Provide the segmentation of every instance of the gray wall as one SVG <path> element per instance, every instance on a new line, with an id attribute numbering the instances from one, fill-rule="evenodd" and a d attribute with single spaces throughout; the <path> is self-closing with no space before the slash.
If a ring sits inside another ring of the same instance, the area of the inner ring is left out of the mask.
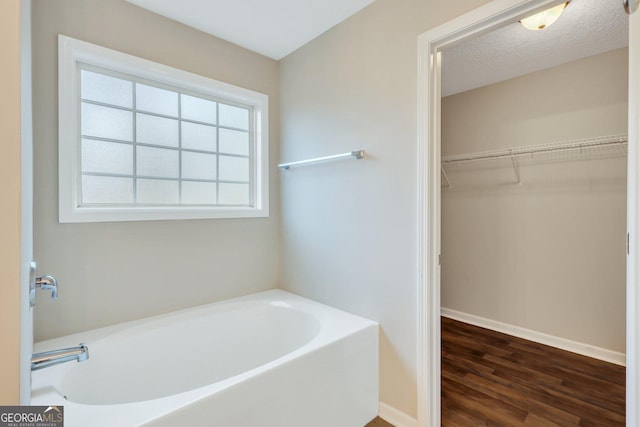
<path id="1" fill-rule="evenodd" d="M 371 5 L 281 61 L 281 160 L 287 161 L 363 149 L 368 153 L 365 160 L 336 162 L 296 169 L 281 174 L 283 250 L 283 287 L 288 290 L 381 322 L 381 401 L 412 416 L 416 416 L 416 297 L 417 281 L 416 128 L 417 36 L 427 30 L 484 3 L 484 1 L 447 2 L 440 0 L 378 0 Z"/>
<path id="2" fill-rule="evenodd" d="M 453 188 L 442 191 L 442 307 L 623 353 L 625 349 L 625 305 L 626 157 L 599 158 L 557 155 L 540 157 L 533 164 L 525 159 L 521 171 L 522 184 L 513 184 L 515 176 L 509 160 L 447 168 Z M 442 102 L 442 155 L 464 153 L 616 134 L 627 134 L 627 51 L 626 47 L 511 80 L 445 98 Z"/>
<path id="3" fill-rule="evenodd" d="M 60 299 L 54 303 L 41 292 L 35 311 L 35 339 L 39 340 L 277 287 L 279 275 L 279 198 L 276 165 L 279 151 L 278 82 L 278 66 L 276 62 L 132 5 L 122 0 L 40 0 L 33 3 L 33 46 L 35 186 L 35 255 L 41 274 L 55 274 L 60 284 Z M 57 34 L 62 34 L 264 93 L 270 96 L 271 191 L 270 196 L 271 214 L 269 218 L 225 220 L 159 221 L 121 223 L 59 224 L 57 218 L 58 207 L 57 168 L 58 135 L 57 112 Z"/>

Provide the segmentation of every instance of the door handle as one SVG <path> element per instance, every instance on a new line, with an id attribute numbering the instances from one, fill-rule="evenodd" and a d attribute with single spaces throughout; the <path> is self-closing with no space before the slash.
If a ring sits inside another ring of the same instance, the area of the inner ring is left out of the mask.
<path id="1" fill-rule="evenodd" d="M 51 290 L 51 297 L 53 300 L 57 300 L 57 292 L 58 288 L 57 281 L 54 276 L 47 275 L 40 277 L 36 278 L 35 287 L 45 290 Z"/>
<path id="2" fill-rule="evenodd" d="M 50 275 L 45 275 L 40 277 L 36 277 L 36 265 L 35 261 L 31 261 L 30 266 L 30 290 L 29 294 L 30 306 L 33 307 L 37 301 L 35 301 L 36 295 L 36 289 L 48 290 L 51 291 L 51 297 L 53 300 L 57 300 L 58 294 L 58 284 L 56 278 Z"/>

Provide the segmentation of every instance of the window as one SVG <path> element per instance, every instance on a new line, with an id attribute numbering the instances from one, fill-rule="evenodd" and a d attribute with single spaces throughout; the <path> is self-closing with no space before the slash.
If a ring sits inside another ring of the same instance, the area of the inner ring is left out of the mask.
<path id="1" fill-rule="evenodd" d="M 265 95 L 70 38 L 59 36 L 59 100 L 60 116 L 59 166 L 60 222 L 120 221 L 166 219 L 251 217 L 268 216 L 268 99 Z"/>

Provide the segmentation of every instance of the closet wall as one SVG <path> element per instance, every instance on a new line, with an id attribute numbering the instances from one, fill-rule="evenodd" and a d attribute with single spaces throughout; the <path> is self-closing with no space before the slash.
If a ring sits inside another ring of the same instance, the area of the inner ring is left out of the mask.
<path id="1" fill-rule="evenodd" d="M 625 349 L 626 157 L 619 150 L 597 154 L 557 154 L 522 160 L 521 183 L 517 184 L 510 160 L 481 162 L 471 165 L 446 167 L 452 187 L 442 190 L 442 308 L 483 318 L 622 353 Z M 442 99 L 442 155 L 449 155 L 627 133 L 627 48 L 616 50 L 510 80 L 448 97 Z"/>

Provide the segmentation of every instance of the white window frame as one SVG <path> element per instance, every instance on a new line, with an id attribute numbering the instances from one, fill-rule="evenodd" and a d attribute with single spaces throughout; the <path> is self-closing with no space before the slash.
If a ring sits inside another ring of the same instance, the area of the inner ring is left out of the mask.
<path id="1" fill-rule="evenodd" d="M 59 36 L 59 223 L 159 220 L 269 217 L 268 100 L 267 95 L 113 50 L 65 36 Z M 80 74 L 80 63 L 130 75 L 252 107 L 251 132 L 254 136 L 254 158 L 252 174 L 254 178 L 252 207 L 226 206 L 144 206 L 140 205 L 122 206 L 117 205 L 81 206 L 81 199 Z"/>

